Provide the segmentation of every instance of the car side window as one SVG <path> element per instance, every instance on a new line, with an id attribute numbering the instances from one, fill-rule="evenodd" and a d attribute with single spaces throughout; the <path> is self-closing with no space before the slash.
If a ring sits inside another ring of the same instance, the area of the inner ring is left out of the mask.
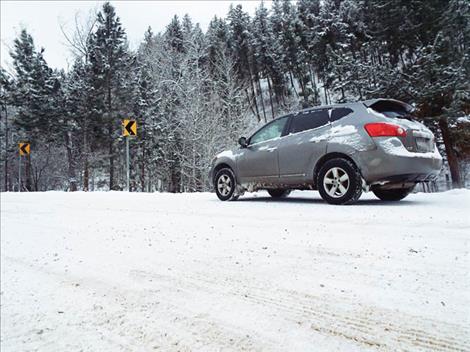
<path id="1" fill-rule="evenodd" d="M 322 109 L 320 110 L 315 110 L 311 111 L 301 112 L 296 116 L 293 119 L 290 130 L 290 133 L 296 133 L 308 130 L 317 128 L 322 126 L 328 124 L 329 118 L 328 109 Z"/>
<path id="2" fill-rule="evenodd" d="M 287 116 L 276 120 L 265 126 L 253 135 L 250 139 L 250 144 L 253 144 L 261 142 L 280 137 L 281 136 L 289 116 Z"/>
<path id="3" fill-rule="evenodd" d="M 354 112 L 353 111 L 353 110 L 349 108 L 334 108 L 331 113 L 331 122 L 336 121 Z"/>

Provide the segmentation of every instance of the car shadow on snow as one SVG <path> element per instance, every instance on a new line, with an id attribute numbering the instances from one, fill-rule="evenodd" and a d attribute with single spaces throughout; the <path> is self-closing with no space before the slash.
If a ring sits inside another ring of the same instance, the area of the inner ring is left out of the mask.
<path id="1" fill-rule="evenodd" d="M 294 197 L 290 196 L 285 198 L 277 199 L 272 198 L 269 196 L 262 196 L 260 197 L 243 197 L 239 198 L 236 202 L 259 202 L 272 203 L 295 204 L 322 204 L 329 205 L 323 199 L 319 198 Z M 406 199 L 399 201 L 383 201 L 379 199 L 360 199 L 351 206 L 368 206 L 372 205 L 377 206 L 408 206 L 412 205 L 423 204 L 424 202 L 416 200 L 410 200 Z"/>

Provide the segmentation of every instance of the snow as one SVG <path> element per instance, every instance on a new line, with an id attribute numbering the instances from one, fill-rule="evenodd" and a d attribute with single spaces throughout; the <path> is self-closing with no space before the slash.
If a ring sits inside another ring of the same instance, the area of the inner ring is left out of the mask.
<path id="1" fill-rule="evenodd" d="M 458 117 L 457 120 L 458 122 L 463 123 L 470 123 L 470 116 L 461 116 L 463 117 Z"/>
<path id="2" fill-rule="evenodd" d="M 351 125 L 347 125 L 343 126 L 344 125 L 337 125 L 339 126 L 335 126 L 330 129 L 330 134 L 332 137 L 336 137 L 348 135 L 355 134 L 358 132 L 355 126 Z"/>
<path id="3" fill-rule="evenodd" d="M 268 145 L 264 145 L 266 146 L 263 146 L 259 148 L 258 147 L 258 151 L 265 151 L 272 152 L 278 149 L 276 148 L 278 147 Z"/>
<path id="4" fill-rule="evenodd" d="M 222 157 L 230 158 L 234 158 L 239 155 L 241 154 L 241 153 L 240 149 L 236 149 L 234 150 L 226 150 L 221 152 L 216 155 L 216 158 L 224 158 Z"/>
<path id="5" fill-rule="evenodd" d="M 241 351 L 392 351 L 401 350 L 470 351 L 470 219 L 470 190 L 456 190 L 436 194 L 413 194 L 399 203 L 383 202 L 366 193 L 355 206 L 331 206 L 323 202 L 316 192 L 294 192 L 285 200 L 272 200 L 263 192 L 247 195 L 234 202 L 219 202 L 214 194 L 145 194 L 113 192 L 103 193 L 2 193 L 1 198 L 1 351 Z"/>
<path id="6" fill-rule="evenodd" d="M 406 149 L 400 140 L 396 137 L 383 137 L 379 138 L 375 138 L 375 142 L 382 147 L 383 150 L 389 154 L 397 156 L 416 158 L 420 158 L 443 159 L 439 152 L 436 145 L 433 152 L 411 152 Z"/>
<path id="7" fill-rule="evenodd" d="M 367 148 L 367 143 L 363 139 L 359 133 L 356 127 L 352 125 L 337 125 L 328 130 L 324 133 L 320 135 L 316 135 L 308 140 L 311 142 L 320 142 L 328 139 L 329 143 L 335 143 L 347 145 L 354 148 L 359 151 L 366 150 Z M 298 143 L 301 144 L 301 142 Z"/>
<path id="8" fill-rule="evenodd" d="M 329 143 L 336 143 L 350 146 L 359 151 L 367 150 L 367 146 L 368 144 L 358 132 L 355 126 L 349 125 L 344 126 L 340 125 L 339 126 L 335 126 L 331 128 L 331 138 L 329 139 Z"/>
<path id="9" fill-rule="evenodd" d="M 356 137 L 358 131 L 355 126 L 349 125 L 338 125 L 326 130 L 326 132 L 320 135 L 316 135 L 308 140 L 311 142 L 315 142 L 322 141 L 326 139 L 334 139 L 335 142 L 339 142 L 343 141 L 347 142 L 349 137 Z M 304 132 L 312 132 L 312 130 L 308 130 Z M 339 138 L 346 136 L 348 138 Z"/>

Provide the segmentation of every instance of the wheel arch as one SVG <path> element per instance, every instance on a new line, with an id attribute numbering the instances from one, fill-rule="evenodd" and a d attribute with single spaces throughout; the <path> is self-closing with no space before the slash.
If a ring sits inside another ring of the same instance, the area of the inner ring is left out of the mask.
<path id="1" fill-rule="evenodd" d="M 353 164 L 362 175 L 361 171 L 356 162 L 352 157 L 344 153 L 338 152 L 332 152 L 327 154 L 326 154 L 319 159 L 315 165 L 313 172 L 313 183 L 316 189 L 317 187 L 317 176 L 322 166 L 328 161 L 336 158 L 340 158 L 345 159 L 353 163 Z"/>
<path id="2" fill-rule="evenodd" d="M 215 178 L 218 172 L 222 169 L 227 168 L 231 170 L 233 174 L 236 181 L 237 181 L 237 177 L 234 169 L 229 163 L 223 162 L 221 162 L 215 166 L 213 171 L 212 180 L 211 180 L 213 185 L 214 184 Z"/>

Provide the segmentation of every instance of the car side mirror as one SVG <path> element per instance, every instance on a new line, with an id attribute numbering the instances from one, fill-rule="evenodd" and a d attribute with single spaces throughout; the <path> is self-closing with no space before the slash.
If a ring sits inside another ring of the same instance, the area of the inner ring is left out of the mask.
<path id="1" fill-rule="evenodd" d="M 239 145 L 243 148 L 246 148 L 248 145 L 246 137 L 240 137 L 238 141 Z"/>

